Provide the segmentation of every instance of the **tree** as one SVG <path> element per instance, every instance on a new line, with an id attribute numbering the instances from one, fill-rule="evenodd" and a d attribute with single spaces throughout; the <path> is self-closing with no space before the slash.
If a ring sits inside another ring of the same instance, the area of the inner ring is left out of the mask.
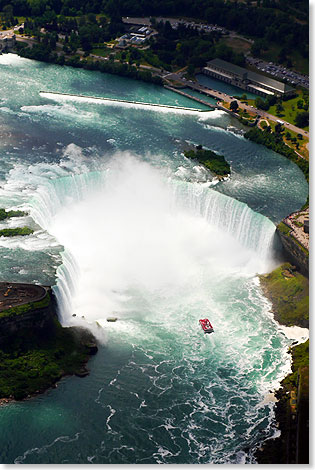
<path id="1" fill-rule="evenodd" d="M 278 115 L 282 114 L 281 113 L 284 109 L 281 103 L 278 103 L 276 106 L 276 114 Z"/>
<path id="2" fill-rule="evenodd" d="M 304 101 L 301 99 L 300 98 L 297 102 L 297 108 L 299 109 L 303 109 Z"/>
<path id="3" fill-rule="evenodd" d="M 277 98 L 275 95 L 271 95 L 267 97 L 267 101 L 270 106 L 272 106 L 276 104 Z"/>
<path id="4" fill-rule="evenodd" d="M 255 100 L 255 107 L 259 109 L 266 110 L 266 111 L 268 110 L 270 106 L 268 101 L 264 101 L 261 97 L 257 97 Z"/>
<path id="5" fill-rule="evenodd" d="M 193 64 L 191 63 L 189 63 L 187 70 L 187 74 L 190 76 L 194 76 L 195 72 L 195 68 Z"/>
<path id="6" fill-rule="evenodd" d="M 235 100 L 231 102 L 230 105 L 230 109 L 234 112 L 236 112 L 238 109 L 238 102 Z"/>
<path id="7" fill-rule="evenodd" d="M 256 39 L 252 46 L 251 47 L 251 52 L 254 57 L 259 57 L 262 51 L 263 50 L 267 49 L 267 45 L 265 40 L 263 39 Z"/>
<path id="8" fill-rule="evenodd" d="M 275 126 L 275 132 L 277 133 L 281 133 L 283 130 L 282 125 L 279 123 L 278 122 Z"/>
<path id="9" fill-rule="evenodd" d="M 309 114 L 307 111 L 303 111 L 303 112 L 297 114 L 295 118 L 295 123 L 298 127 L 303 128 L 308 126 L 309 124 Z"/>

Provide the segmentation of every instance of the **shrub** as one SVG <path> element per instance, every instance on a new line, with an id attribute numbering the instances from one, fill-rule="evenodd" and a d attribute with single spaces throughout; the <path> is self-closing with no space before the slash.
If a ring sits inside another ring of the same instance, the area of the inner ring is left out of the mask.
<path id="1" fill-rule="evenodd" d="M 216 153 L 210 150 L 204 150 L 198 146 L 194 152 L 194 150 L 186 151 L 184 155 L 188 158 L 197 160 L 212 172 L 217 175 L 224 176 L 229 175 L 231 170 L 229 165 L 226 161 L 223 155 L 216 154 Z"/>
<path id="2" fill-rule="evenodd" d="M 26 236 L 31 234 L 35 231 L 26 226 L 24 227 L 12 228 L 4 229 L 0 230 L 0 238 L 1 236 L 5 237 L 22 236 Z"/>

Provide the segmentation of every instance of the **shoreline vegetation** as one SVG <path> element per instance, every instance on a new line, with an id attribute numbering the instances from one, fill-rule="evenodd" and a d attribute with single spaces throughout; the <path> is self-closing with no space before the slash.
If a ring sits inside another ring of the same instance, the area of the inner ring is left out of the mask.
<path id="1" fill-rule="evenodd" d="M 16 400 L 22 400 L 43 393 L 52 387 L 57 387 L 56 383 L 63 377 L 69 375 L 75 375 L 79 377 L 84 377 L 89 374 L 86 365 L 91 355 L 96 354 L 97 350 L 96 340 L 90 331 L 80 327 L 61 327 L 55 311 L 55 299 L 48 293 L 41 301 L 31 302 L 1 311 L 0 318 L 2 325 L 0 355 L 0 405 Z M 5 331 L 7 319 L 24 325 L 8 336 Z M 47 309 L 51 312 L 46 319 L 43 327 L 43 316 Z M 34 318 L 27 321 L 25 315 L 30 315 L 34 311 Z"/>
<path id="2" fill-rule="evenodd" d="M 229 163 L 225 159 L 225 157 L 214 152 L 210 150 L 204 149 L 199 145 L 194 149 L 184 151 L 184 156 L 189 159 L 196 160 L 208 169 L 212 173 L 216 176 L 221 178 L 226 177 L 230 174 L 231 170 Z"/>
<path id="3" fill-rule="evenodd" d="M 285 263 L 268 274 L 260 275 L 260 283 L 265 295 L 272 302 L 272 310 L 276 321 L 285 326 L 298 326 L 302 328 L 309 328 L 309 284 L 307 278 L 297 271 L 296 267 L 289 263 Z"/>
<path id="4" fill-rule="evenodd" d="M 1 229 L 0 232 L 0 237 L 6 237 L 23 236 L 27 236 L 35 232 L 34 231 L 34 230 L 26 226 L 22 227 L 13 228 Z"/>
<path id="5" fill-rule="evenodd" d="M 292 355 L 292 372 L 281 381 L 280 388 L 274 393 L 277 400 L 275 407 L 275 417 L 281 432 L 279 437 L 265 441 L 255 454 L 259 464 L 309 464 L 309 449 L 308 445 L 309 433 L 309 339 L 305 342 L 294 346 L 289 349 L 288 353 Z M 299 326 L 303 328 L 309 328 L 309 286 L 308 279 L 300 273 L 289 263 L 285 263 L 268 274 L 260 276 L 260 284 L 265 296 L 271 301 L 275 320 L 280 324 L 286 326 Z"/>
<path id="6" fill-rule="evenodd" d="M 34 230 L 26 226 L 22 227 L 10 228 L 0 229 L 0 237 L 26 236 L 30 235 L 35 232 L 34 231 Z M 19 217 L 23 217 L 27 215 L 27 213 L 23 211 L 17 210 L 10 210 L 8 211 L 3 208 L 0 208 L 0 221 L 2 221 L 6 220 L 10 218 Z"/>
<path id="7" fill-rule="evenodd" d="M 27 215 L 27 213 L 23 211 L 17 210 L 10 210 L 8 211 L 3 208 L 0 208 L 0 221 L 6 220 L 7 218 L 18 217 L 22 217 Z"/>
<path id="8" fill-rule="evenodd" d="M 275 407 L 275 418 L 281 433 L 279 437 L 267 439 L 255 453 L 258 464 L 309 464 L 309 427 L 308 423 L 309 417 L 309 339 L 306 342 L 293 347 L 288 351 L 292 356 L 292 372 L 283 379 L 278 390 L 274 393 L 277 400 Z"/>
<path id="9" fill-rule="evenodd" d="M 108 60 L 107 61 L 81 57 L 79 54 L 68 56 L 59 56 L 56 54 L 48 56 L 45 52 L 40 50 L 35 44 L 31 49 L 24 44 L 18 48 L 17 53 L 22 57 L 63 66 L 70 66 L 76 68 L 81 68 L 92 71 L 98 71 L 102 73 L 108 73 L 159 85 L 163 85 L 163 79 L 158 75 L 153 73 L 149 70 L 140 70 L 135 66 L 125 62 L 121 63 Z"/>
<path id="10" fill-rule="evenodd" d="M 282 135 L 276 132 L 271 133 L 268 126 L 265 130 L 261 130 L 256 127 L 251 129 L 245 133 L 244 137 L 259 144 L 261 144 L 274 151 L 284 156 L 295 163 L 299 167 L 303 173 L 307 182 L 309 182 L 309 165 L 308 161 L 298 156 L 295 151 L 283 142 Z"/>
<path id="11" fill-rule="evenodd" d="M 86 365 L 91 355 L 96 354 L 97 348 L 93 335 L 88 331 L 80 328 L 72 327 L 65 328 L 60 325 L 59 321 L 55 318 L 53 327 L 42 335 L 37 335 L 29 330 L 17 334 L 12 341 L 1 347 L 0 352 L 1 365 L 0 370 L 0 405 L 15 400 L 22 400 L 42 393 L 55 386 L 60 379 L 69 375 L 75 375 L 79 377 L 84 377 L 89 374 Z"/>

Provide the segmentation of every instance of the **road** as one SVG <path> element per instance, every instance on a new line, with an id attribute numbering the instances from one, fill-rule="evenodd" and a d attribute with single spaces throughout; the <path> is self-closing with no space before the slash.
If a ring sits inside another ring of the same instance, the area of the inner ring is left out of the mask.
<path id="1" fill-rule="evenodd" d="M 267 112 L 253 107 L 254 106 L 247 105 L 236 99 L 232 96 L 226 94 L 212 89 L 207 88 L 195 82 L 189 81 L 185 79 L 180 75 L 175 73 L 171 73 L 163 76 L 165 78 L 176 81 L 182 84 L 183 86 L 188 87 L 212 97 L 222 100 L 229 103 L 232 101 L 237 101 L 239 108 L 243 109 L 255 115 L 259 115 L 263 118 L 266 118 L 274 122 L 278 122 L 279 118 Z M 285 122 L 284 127 L 290 130 L 305 136 L 305 137 L 309 138 L 309 132 L 302 129 L 292 124 Z"/>
<path id="2" fill-rule="evenodd" d="M 152 71 L 154 73 L 158 73 L 164 78 L 176 81 L 180 83 L 184 86 L 195 90 L 199 92 L 215 98 L 229 103 L 236 100 L 238 103 L 239 108 L 243 109 L 251 113 L 268 119 L 274 122 L 276 122 L 280 119 L 270 114 L 267 112 L 242 103 L 231 96 L 219 91 L 207 88 L 195 82 L 189 81 L 185 79 L 179 73 L 168 73 L 163 75 L 161 70 L 157 68 L 143 65 L 141 65 L 140 68 Z M 284 127 L 290 130 L 305 136 L 305 137 L 309 138 L 309 132 L 299 128 L 292 124 L 285 122 Z M 28 43 L 29 45 L 38 42 L 33 38 L 27 38 L 19 36 L 17 38 L 18 41 Z M 108 58 L 91 54 L 92 57 L 98 60 L 103 60 L 107 62 Z M 78 50 L 77 53 L 83 56 L 83 51 Z M 62 47 L 62 43 L 57 43 L 58 46 Z"/>
<path id="3" fill-rule="evenodd" d="M 36 38 L 24 36 L 16 36 L 16 41 L 21 42 L 27 43 L 29 45 L 38 44 L 38 40 Z M 62 49 L 63 48 L 63 44 L 59 42 L 57 42 L 56 45 Z"/>

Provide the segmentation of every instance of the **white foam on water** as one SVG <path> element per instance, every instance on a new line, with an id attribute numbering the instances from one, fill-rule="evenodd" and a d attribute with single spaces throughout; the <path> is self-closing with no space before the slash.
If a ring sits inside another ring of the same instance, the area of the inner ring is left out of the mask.
<path id="1" fill-rule="evenodd" d="M 19 65 L 23 63 L 27 63 L 32 64 L 32 62 L 30 59 L 26 59 L 21 57 L 16 54 L 11 53 L 7 53 L 5 54 L 1 54 L 0 57 L 0 64 L 6 66 L 12 65 L 14 66 Z"/>
<path id="2" fill-rule="evenodd" d="M 21 109 L 23 112 L 28 113 L 43 114 L 48 118 L 54 117 L 56 115 L 64 117 L 73 117 L 73 115 L 78 116 L 78 109 L 74 106 L 66 103 L 60 106 L 56 105 L 40 105 L 22 106 Z M 80 115 L 79 113 L 80 120 L 95 119 L 95 113 L 80 110 Z"/>
<path id="3" fill-rule="evenodd" d="M 161 104 L 161 105 L 152 103 L 152 105 L 147 103 L 121 101 L 114 99 L 106 98 L 86 97 L 82 96 L 64 95 L 51 92 L 42 92 L 39 94 L 43 97 L 59 102 L 79 102 L 96 104 L 104 106 L 130 108 L 153 111 L 164 113 L 186 114 L 191 115 L 202 114 L 206 114 L 213 113 L 213 111 L 206 112 L 200 111 L 192 106 L 192 109 L 184 109 L 180 107 L 177 109 L 171 105 L 170 106 Z M 203 117 L 202 115 L 201 119 L 206 119 L 209 117 Z"/>
<path id="4" fill-rule="evenodd" d="M 289 339 L 297 341 L 297 345 L 305 342 L 309 339 L 309 329 L 296 326 L 287 327 L 282 325 L 279 325 L 279 329 L 284 332 L 285 336 Z"/>

